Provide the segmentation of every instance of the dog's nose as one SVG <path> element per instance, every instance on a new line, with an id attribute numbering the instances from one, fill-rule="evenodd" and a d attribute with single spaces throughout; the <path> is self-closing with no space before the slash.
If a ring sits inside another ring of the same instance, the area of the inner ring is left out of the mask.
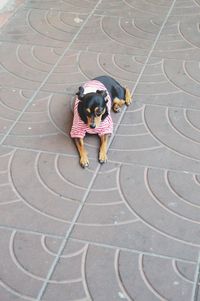
<path id="1" fill-rule="evenodd" d="M 90 128 L 94 129 L 96 126 L 93 122 L 91 125 L 90 123 Z"/>

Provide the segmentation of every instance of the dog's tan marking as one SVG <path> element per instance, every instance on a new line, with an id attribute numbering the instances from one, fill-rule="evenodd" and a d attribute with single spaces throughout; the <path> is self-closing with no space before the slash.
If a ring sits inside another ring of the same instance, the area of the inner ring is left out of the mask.
<path id="1" fill-rule="evenodd" d="M 86 150 L 85 151 L 84 143 L 82 138 L 75 138 L 75 143 L 79 153 L 80 157 L 80 165 L 84 168 L 89 165 L 89 162 Z"/>
<path id="2" fill-rule="evenodd" d="M 125 102 L 128 107 L 132 102 L 132 97 L 130 92 L 128 88 L 126 86 L 125 91 Z"/>
<path id="3" fill-rule="evenodd" d="M 116 96 L 113 101 L 113 109 L 115 112 L 119 112 L 121 108 L 125 103 L 125 100 L 117 98 Z"/>
<path id="4" fill-rule="evenodd" d="M 88 116 L 87 117 L 87 124 L 89 127 L 92 122 L 92 118 Z"/>
<path id="5" fill-rule="evenodd" d="M 97 116 L 95 117 L 94 118 L 94 122 L 96 126 L 97 129 L 100 125 L 101 121 L 101 116 Z"/>
<path id="6" fill-rule="evenodd" d="M 106 162 L 107 160 L 107 147 L 108 135 L 105 134 L 105 135 L 100 136 L 100 146 L 99 157 L 99 161 L 101 164 Z"/>
<path id="7" fill-rule="evenodd" d="M 86 110 L 90 115 L 91 111 L 88 107 Z"/>
<path id="8" fill-rule="evenodd" d="M 95 107 L 94 111 L 96 115 L 99 111 L 101 109 L 99 107 Z"/>
<path id="9" fill-rule="evenodd" d="M 104 109 L 101 114 L 102 115 L 91 117 L 87 116 L 87 123 L 89 127 L 90 125 L 90 124 L 94 123 L 96 128 L 98 128 L 100 125 L 102 116 L 105 112 L 105 109 Z M 99 110 L 99 107 L 96 107 L 94 110 L 94 111 L 96 115 Z"/>
<path id="10" fill-rule="evenodd" d="M 88 117 L 87 118 L 87 124 L 90 128 L 90 125 L 94 123 L 95 124 L 95 128 L 98 128 L 101 122 L 101 116 L 97 116 L 99 117 L 92 117 L 94 118 Z"/>

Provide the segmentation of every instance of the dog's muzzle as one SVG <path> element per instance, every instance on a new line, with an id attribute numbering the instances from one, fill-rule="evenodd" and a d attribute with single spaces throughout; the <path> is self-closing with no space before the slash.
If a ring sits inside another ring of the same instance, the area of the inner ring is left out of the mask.
<path id="1" fill-rule="evenodd" d="M 90 126 L 90 128 L 94 129 L 96 126 L 94 123 L 91 123 Z"/>

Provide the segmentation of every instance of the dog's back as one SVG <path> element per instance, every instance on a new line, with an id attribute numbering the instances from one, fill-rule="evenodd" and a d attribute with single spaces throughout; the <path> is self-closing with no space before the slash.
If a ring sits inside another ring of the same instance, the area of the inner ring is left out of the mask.
<path id="1" fill-rule="evenodd" d="M 120 99 L 125 99 L 125 88 L 120 85 L 116 80 L 109 76 L 99 76 L 93 79 L 96 80 L 102 83 L 106 88 L 109 93 L 112 100 L 113 101 L 115 97 L 116 97 Z"/>

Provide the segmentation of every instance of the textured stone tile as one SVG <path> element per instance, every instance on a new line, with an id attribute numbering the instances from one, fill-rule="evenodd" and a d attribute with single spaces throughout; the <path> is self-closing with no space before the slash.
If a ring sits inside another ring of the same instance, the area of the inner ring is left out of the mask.
<path id="1" fill-rule="evenodd" d="M 119 280 L 121 279 L 121 284 L 124 284 L 124 290 L 129 292 L 129 296 L 133 296 L 134 300 L 158 300 L 162 298 L 168 300 L 190 300 L 192 292 L 195 270 L 195 264 L 186 263 L 173 259 L 165 259 L 147 256 L 141 254 L 137 256 L 129 253 L 119 252 L 117 259 Z"/>
<path id="2" fill-rule="evenodd" d="M 0 41 L 10 41 L 20 43 L 43 46 L 56 47 L 66 47 L 73 38 L 87 16 L 88 15 L 83 14 L 78 18 L 77 14 L 70 13 L 63 11 L 49 10 L 45 10 L 22 8 L 16 14 L 10 21 L 0 34 Z"/>
<path id="3" fill-rule="evenodd" d="M 152 24 L 150 19 L 143 18 L 141 14 L 138 18 L 138 22 L 137 19 L 133 23 L 133 18 L 126 17 L 120 18 L 122 17 L 101 16 L 95 15 L 90 18 L 74 42 L 71 48 L 75 50 L 77 49 L 108 53 L 115 54 L 143 55 L 147 55 L 160 28 L 160 24 L 158 25 L 154 23 Z M 137 21 L 139 24 L 143 24 L 144 30 L 137 27 Z"/>
<path id="4" fill-rule="evenodd" d="M 5 142 L 11 145 L 42 150 L 63 152 L 65 154 L 74 154 L 75 150 L 72 140 L 69 137 L 69 133 L 71 126 L 73 114 L 72 113 L 72 104 L 73 100 L 72 96 L 68 96 L 60 94 L 39 93 L 29 106 L 13 129 L 8 137 Z"/>
<path id="5" fill-rule="evenodd" d="M 0 72 L 0 78 L 1 86 L 10 87 L 22 88 L 27 89 L 36 89 L 46 77 L 53 67 L 53 66 L 58 60 L 61 53 L 60 49 L 50 48 L 38 46 L 22 45 L 11 43 L 6 43 L 2 42 L 0 50 L 1 63 Z"/>
<path id="6" fill-rule="evenodd" d="M 199 160 L 200 149 L 199 148 L 199 131 L 198 112 L 189 109 L 169 108 L 165 106 L 142 105 L 138 103 L 134 107 L 130 106 L 126 112 L 123 119 L 113 140 L 108 153 L 109 160 L 117 162 L 134 163 L 162 168 L 186 171 L 190 171 L 199 173 L 200 169 Z"/>
<path id="7" fill-rule="evenodd" d="M 78 16 L 80 17 L 82 13 L 87 13 L 92 10 L 98 1 L 96 0 L 89 0 L 91 1 L 83 0 L 66 0 L 56 1 L 52 0 L 48 1 L 32 0 L 26 0 L 25 5 L 26 3 L 26 7 L 28 7 L 40 9 L 47 9 L 63 11 L 66 12 L 77 13 L 81 14 Z"/>
<path id="8" fill-rule="evenodd" d="M 169 59 L 165 57 L 161 58 L 157 58 L 153 57 L 150 61 L 148 65 L 147 65 L 143 74 L 141 80 L 137 86 L 134 99 L 140 103 L 144 103 L 167 106 L 177 107 L 181 107 L 187 109 L 200 109 L 199 94 L 200 83 L 199 70 L 199 64 L 195 61 L 180 59 Z M 143 62 L 145 58 L 139 57 L 135 57 L 139 62 Z"/>
<path id="9" fill-rule="evenodd" d="M 200 44 L 199 18 L 200 6 L 198 5 L 191 14 L 189 7 L 186 8 L 189 14 L 181 14 L 176 15 L 176 11 L 175 7 L 172 11 L 172 15 L 169 18 L 161 34 L 159 39 L 153 52 L 153 56 L 169 58 L 195 61 L 199 61 L 200 57 Z M 196 1 L 186 1 L 194 4 L 194 8 L 198 2 Z"/>
<path id="10" fill-rule="evenodd" d="M 5 226 L 60 235 L 64 235 L 70 224 L 87 188 L 93 174 L 91 167 L 83 173 L 81 168 L 79 167 L 78 160 L 70 158 L 24 151 L 7 151 L 3 148 L 2 154 L 0 157 L 1 168 L 0 173 L 0 204 L 1 208 L 0 217 L 0 224 Z"/>
<path id="11" fill-rule="evenodd" d="M 180 0 L 176 0 L 174 7 L 172 11 L 171 16 L 178 17 L 185 17 L 192 16 L 197 13 L 200 13 L 200 5 L 199 0 L 194 0 L 196 1 L 191 0 L 185 1 Z"/>
<path id="12" fill-rule="evenodd" d="M 3 139 L 3 135 L 7 134 L 10 128 L 16 120 L 26 104 L 29 99 L 32 95 L 34 91 L 22 90 L 23 89 L 10 88 L 0 87 L 0 134 Z"/>
<path id="13" fill-rule="evenodd" d="M 196 258 L 200 243 L 199 238 L 199 194 L 200 184 L 199 175 L 188 173 L 179 172 L 143 167 L 135 165 L 130 166 L 120 166 L 109 164 L 102 167 L 101 172 L 96 179 L 72 234 L 72 237 L 89 241 L 134 249 L 147 252 L 185 259 L 192 259 Z"/>
<path id="14" fill-rule="evenodd" d="M 77 92 L 78 87 L 83 83 L 94 78 L 95 77 L 104 74 L 110 75 L 120 82 L 122 85 L 127 86 L 131 89 L 136 81 L 139 74 L 144 64 L 136 61 L 134 56 L 121 54 L 107 53 L 99 53 L 84 51 L 74 52 L 76 51 L 70 51 L 65 55 L 49 78 L 45 84 L 42 88 L 42 90 L 51 91 L 73 93 Z"/>
<path id="15" fill-rule="evenodd" d="M 22 300 L 36 300 L 39 291 L 45 279 L 49 269 L 54 259 L 55 255 L 49 247 L 53 245 L 54 249 L 58 249 L 60 242 L 58 239 L 48 238 L 44 235 L 37 235 L 21 233 L 13 231 L 0 230 L 1 235 L 0 246 L 1 262 L 0 279 L 1 277 L 0 286 L 0 292 L 1 300 L 7 301 Z M 49 281 L 52 283 L 55 281 Z"/>
<path id="16" fill-rule="evenodd" d="M 85 264 L 87 252 L 87 245 L 77 242 L 70 241 L 61 256 L 54 272 L 51 279 L 52 279 L 50 285 L 49 283 L 42 299 L 43 300 L 47 300 L 52 301 L 56 299 L 60 301 L 63 300 L 77 300 L 86 299 L 90 296 L 89 292 L 87 288 L 87 283 L 85 271 Z"/>
<path id="17" fill-rule="evenodd" d="M 64 253 L 59 262 L 51 280 L 56 279 L 59 283 L 54 284 L 49 284 L 42 300 L 52 300 L 65 301 L 82 299 L 93 300 L 137 300 L 135 301 L 157 300 L 161 299 L 166 300 L 190 300 L 193 285 L 195 269 L 195 264 L 172 259 L 153 257 L 142 254 L 134 254 L 130 252 L 121 251 L 120 249 L 109 249 L 105 247 L 93 246 L 94 245 L 81 244 L 76 241 L 72 250 L 72 245 L 70 245 L 70 251 L 66 248 Z M 68 277 L 68 272 L 72 265 L 76 267 Z"/>
<path id="18" fill-rule="evenodd" d="M 70 97 L 66 97 L 66 95 L 55 95 L 44 93 L 40 93 L 37 97 L 31 104 L 13 129 L 8 137 L 5 142 L 14 146 L 26 147 L 31 148 L 42 150 L 51 151 L 57 151 L 62 152 L 66 154 L 74 154 L 74 146 L 72 141 L 69 137 L 69 133 L 71 125 L 72 117 L 72 112 L 71 108 Z"/>
<path id="19" fill-rule="evenodd" d="M 136 90 L 134 99 L 140 103 L 144 103 L 151 104 L 173 107 L 180 107 L 186 109 L 195 109 L 200 110 L 199 100 L 199 96 L 198 69 L 195 62 L 187 61 L 176 61 L 168 59 L 162 59 L 162 62 L 158 62 L 157 67 L 152 66 L 148 66 L 143 74 L 142 79 L 138 85 Z"/>
<path id="20" fill-rule="evenodd" d="M 151 1 L 129 0 L 124 1 L 122 0 L 115 0 L 109 1 L 103 0 L 97 8 L 96 11 L 97 14 L 105 15 L 124 16 L 132 17 L 132 18 L 141 16 L 141 15 L 147 19 L 154 18 L 152 17 L 159 16 L 164 17 L 172 3 L 172 1 L 170 0 L 166 0 L 168 1 L 163 0 L 155 1 L 156 0 Z M 152 23 L 154 23 L 153 21 L 152 19 Z"/>

